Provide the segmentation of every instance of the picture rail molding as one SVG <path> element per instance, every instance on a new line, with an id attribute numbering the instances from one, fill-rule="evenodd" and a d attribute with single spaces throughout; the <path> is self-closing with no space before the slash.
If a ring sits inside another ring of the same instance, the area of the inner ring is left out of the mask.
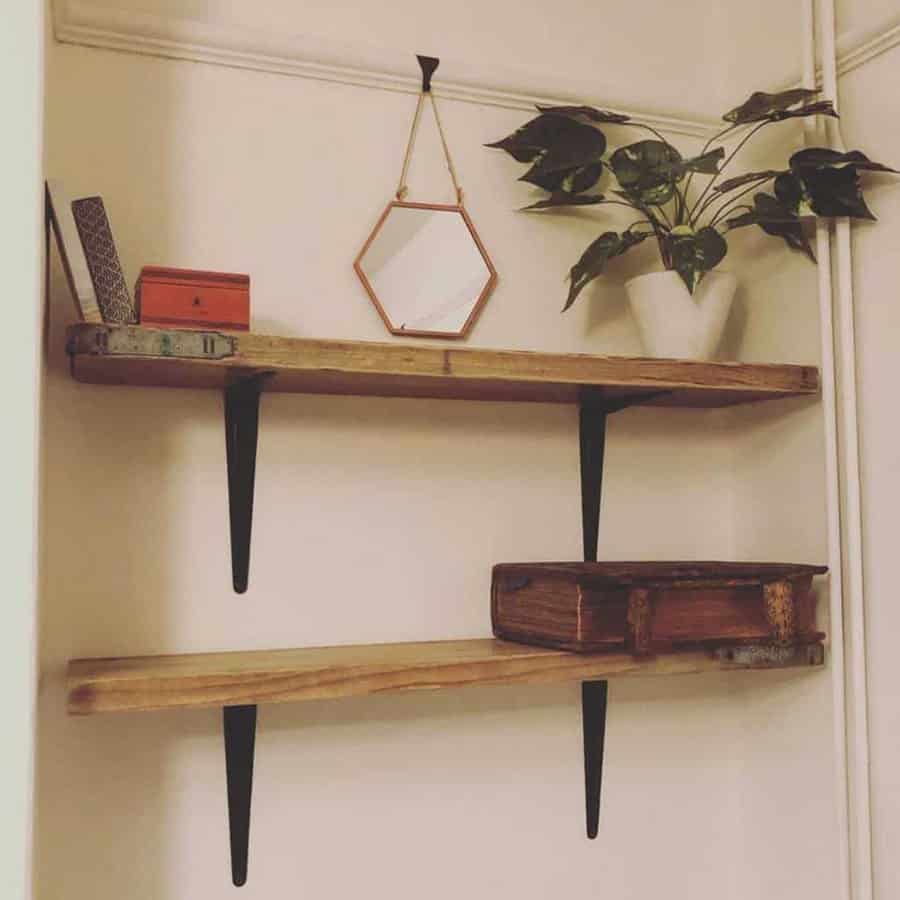
<path id="1" fill-rule="evenodd" d="M 96 0 L 54 0 L 55 37 L 61 42 L 367 87 L 416 94 L 420 88 L 420 79 L 395 51 L 358 45 L 342 45 L 318 38 L 153 14 L 108 6 Z M 547 105 L 588 101 L 557 80 L 558 96 L 541 94 L 537 81 L 547 81 L 524 72 L 467 64 L 456 67 L 471 74 L 463 81 L 440 82 L 436 85 L 442 98 L 514 109 L 533 110 L 536 104 Z M 845 75 L 900 44 L 900 15 L 844 34 L 838 40 L 838 74 Z M 721 127 L 718 120 L 685 118 L 658 110 L 622 110 L 666 132 L 707 138 Z M 786 73 L 784 78 L 773 77 L 772 83 L 795 82 L 796 73 Z"/>
<path id="2" fill-rule="evenodd" d="M 416 94 L 421 90 L 421 77 L 412 65 L 413 51 L 408 54 L 361 44 L 346 45 L 311 36 L 281 34 L 276 31 L 213 23 L 106 6 L 96 0 L 54 0 L 54 29 L 57 40 L 66 43 L 225 66 L 392 91 Z M 462 63 L 444 58 L 444 69 L 466 72 L 465 80 L 435 80 L 436 93 L 443 98 L 513 109 L 534 110 L 535 105 L 559 105 L 582 101 L 563 76 L 551 77 L 556 96 L 540 92 L 547 90 L 547 76 L 468 61 Z M 714 120 L 690 119 L 646 109 L 630 110 L 617 107 L 617 111 L 638 117 L 662 131 L 706 138 L 717 126 Z"/>

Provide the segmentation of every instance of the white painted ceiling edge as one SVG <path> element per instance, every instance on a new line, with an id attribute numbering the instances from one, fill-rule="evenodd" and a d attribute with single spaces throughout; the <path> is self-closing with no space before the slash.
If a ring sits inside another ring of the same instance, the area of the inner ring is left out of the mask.
<path id="1" fill-rule="evenodd" d="M 284 33 L 111 7 L 95 0 L 53 0 L 55 37 L 63 42 L 356 85 L 385 90 L 417 93 L 421 80 L 410 72 L 410 66 L 395 51 L 359 44 L 341 44 L 319 38 Z M 444 60 L 448 69 L 467 72 L 465 80 L 434 82 L 440 96 L 480 104 L 532 110 L 535 105 L 593 101 L 591 97 L 572 95 L 572 79 L 563 71 L 548 82 L 544 72 L 538 85 L 527 69 L 508 69 L 480 61 L 454 65 L 452 60 Z M 838 39 L 837 68 L 841 75 L 900 43 L 900 15 L 889 20 L 844 34 Z M 631 109 L 625 96 L 616 109 L 635 116 L 664 131 L 707 138 L 721 128 L 719 120 L 685 118 L 654 109 Z M 800 72 L 785 72 L 769 81 L 774 86 L 799 82 Z"/>

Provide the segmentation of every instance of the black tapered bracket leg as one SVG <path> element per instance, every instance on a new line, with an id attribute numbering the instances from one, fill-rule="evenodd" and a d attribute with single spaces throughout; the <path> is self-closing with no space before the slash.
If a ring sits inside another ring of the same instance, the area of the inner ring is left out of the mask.
<path id="1" fill-rule="evenodd" d="M 583 551 L 585 561 L 597 561 L 599 528 L 607 417 L 608 413 L 617 410 L 619 406 L 610 407 L 608 400 L 601 391 L 585 389 L 581 397 L 579 423 Z M 582 682 L 582 705 L 586 817 L 587 837 L 595 839 L 598 832 L 608 685 L 606 681 Z"/>
<path id="2" fill-rule="evenodd" d="M 243 886 L 247 879 L 251 801 L 257 710 L 255 705 L 223 707 L 223 725 L 225 749 L 231 866 L 233 884 L 237 887 Z"/>
<path id="3" fill-rule="evenodd" d="M 581 397 L 579 419 L 583 556 L 585 561 L 597 561 L 599 524 L 608 407 L 602 392 L 586 389 Z"/>
<path id="4" fill-rule="evenodd" d="M 582 704 L 586 814 L 587 838 L 593 839 L 597 838 L 599 819 L 608 691 L 608 681 L 587 681 L 582 683 Z"/>
<path id="5" fill-rule="evenodd" d="M 268 372 L 251 376 L 227 386 L 225 390 L 225 427 L 233 588 L 238 593 L 244 593 L 248 586 L 250 551 L 259 419 L 259 403 L 264 381 L 268 376 Z"/>
<path id="6" fill-rule="evenodd" d="M 607 396 L 601 388 L 583 388 L 580 398 L 579 427 L 583 553 L 585 562 L 596 562 L 598 557 L 598 544 L 607 419 L 608 415 L 632 407 L 664 398 L 670 391 L 655 391 L 615 398 Z M 582 682 L 582 698 L 587 836 L 591 839 L 596 838 L 598 830 L 608 691 L 608 684 L 606 680 Z"/>

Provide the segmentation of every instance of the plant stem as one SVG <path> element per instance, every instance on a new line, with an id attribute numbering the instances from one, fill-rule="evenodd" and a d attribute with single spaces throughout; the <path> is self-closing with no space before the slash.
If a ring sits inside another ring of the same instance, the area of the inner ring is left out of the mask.
<path id="1" fill-rule="evenodd" d="M 690 212 L 690 217 L 695 217 L 698 208 L 720 175 L 743 147 L 760 129 L 771 123 L 769 120 L 764 120 L 751 129 L 737 145 L 729 156 L 725 160 L 717 173 L 713 175 L 699 196 Z"/>
<path id="2" fill-rule="evenodd" d="M 649 131 L 657 137 L 661 142 L 670 146 L 669 143 L 662 134 L 654 128 L 646 124 L 634 121 L 630 121 L 621 124 L 625 125 L 629 125 Z"/>
<path id="3" fill-rule="evenodd" d="M 732 198 L 717 211 L 712 217 L 710 223 L 710 227 L 713 227 L 726 216 L 740 208 L 745 207 L 751 211 L 755 208 L 748 204 L 736 204 L 735 202 L 742 196 L 750 191 L 746 191 L 736 197 Z"/>
<path id="4" fill-rule="evenodd" d="M 684 222 L 687 213 L 687 224 L 693 228 L 693 221 L 688 212 L 686 198 L 686 184 L 685 192 L 680 191 L 677 184 L 673 186 L 676 196 L 676 225 L 681 226 Z"/>
<path id="5" fill-rule="evenodd" d="M 728 191 L 716 194 L 708 198 L 702 205 L 697 214 L 698 218 L 714 203 L 720 199 L 725 198 L 725 202 L 716 212 L 713 216 L 713 220 L 717 219 L 726 207 L 730 204 L 744 196 L 751 191 L 755 190 L 760 187 L 767 181 L 773 179 L 775 175 L 762 176 L 747 186 L 736 195 L 732 197 L 727 196 L 732 192 Z M 736 187 L 731 190 L 737 190 Z"/>
<path id="6" fill-rule="evenodd" d="M 666 246 L 665 236 L 668 229 L 658 220 L 649 207 L 642 204 L 636 203 L 635 208 L 642 212 L 651 226 L 657 241 L 661 257 L 665 267 L 670 269 L 670 263 Z"/>
<path id="7" fill-rule="evenodd" d="M 754 207 L 745 203 L 732 206 L 728 211 L 729 213 L 734 212 L 740 209 L 744 209 L 750 212 L 755 212 Z M 709 227 L 715 227 L 720 220 L 717 213 L 717 217 L 712 220 Z"/>
<path id="8" fill-rule="evenodd" d="M 710 138 L 703 147 L 699 155 L 701 156 L 706 153 L 712 144 L 728 134 L 738 126 L 731 124 L 723 130 Z M 686 199 L 695 172 L 690 172 L 684 187 L 684 195 Z"/>

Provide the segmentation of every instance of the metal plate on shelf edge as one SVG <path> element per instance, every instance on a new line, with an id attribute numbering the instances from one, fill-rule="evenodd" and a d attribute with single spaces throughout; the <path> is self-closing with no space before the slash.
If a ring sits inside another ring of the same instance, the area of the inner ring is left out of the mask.
<path id="1" fill-rule="evenodd" d="M 790 667 L 803 665 L 818 666 L 824 664 L 824 648 L 820 643 L 799 645 L 747 645 L 721 648 L 715 649 L 715 656 L 719 661 L 739 667 L 764 668 Z"/>
<path id="2" fill-rule="evenodd" d="M 96 326 L 76 330 L 70 336 L 67 348 L 70 355 L 82 354 L 100 356 L 127 356 L 217 360 L 235 356 L 237 349 L 236 339 L 216 332 L 169 330 L 151 330 L 133 326 L 115 327 Z"/>

